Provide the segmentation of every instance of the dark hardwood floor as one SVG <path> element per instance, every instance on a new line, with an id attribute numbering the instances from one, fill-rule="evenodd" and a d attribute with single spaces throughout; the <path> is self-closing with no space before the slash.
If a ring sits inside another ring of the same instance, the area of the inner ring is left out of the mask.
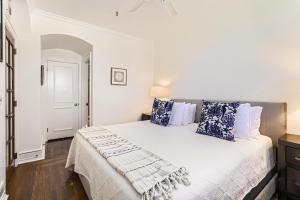
<path id="1" fill-rule="evenodd" d="M 69 170 L 65 169 L 65 165 L 68 152 L 71 143 L 71 139 L 64 139 L 49 142 L 46 146 L 46 159 L 44 160 L 18 166 L 7 185 L 7 192 L 9 195 L 9 200 L 86 200 L 88 199 L 81 183 L 77 175 Z"/>

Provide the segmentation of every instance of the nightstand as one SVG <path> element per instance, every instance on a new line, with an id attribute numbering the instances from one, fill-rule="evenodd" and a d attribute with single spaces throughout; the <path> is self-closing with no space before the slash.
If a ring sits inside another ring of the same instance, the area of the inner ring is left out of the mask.
<path id="1" fill-rule="evenodd" d="M 149 113 L 142 113 L 141 120 L 144 121 L 152 119 L 151 118 L 151 114 Z"/>
<path id="2" fill-rule="evenodd" d="M 278 144 L 279 142 L 278 151 L 278 172 L 279 170 L 278 179 L 278 186 L 279 200 L 284 199 L 282 200 L 289 199 L 296 200 L 300 200 L 300 136 L 296 135 L 287 134 L 279 138 Z"/>

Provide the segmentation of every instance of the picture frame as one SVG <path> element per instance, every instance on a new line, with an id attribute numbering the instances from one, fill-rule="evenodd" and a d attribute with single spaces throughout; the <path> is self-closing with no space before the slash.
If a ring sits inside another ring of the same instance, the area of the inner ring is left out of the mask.
<path id="1" fill-rule="evenodd" d="M 121 68 L 116 68 L 112 67 L 111 70 L 111 85 L 127 86 L 127 69 Z"/>
<path id="2" fill-rule="evenodd" d="M 3 43 L 4 45 L 3 36 L 3 0 L 0 0 L 0 24 L 1 22 L 0 27 L 0 62 L 3 62 Z"/>

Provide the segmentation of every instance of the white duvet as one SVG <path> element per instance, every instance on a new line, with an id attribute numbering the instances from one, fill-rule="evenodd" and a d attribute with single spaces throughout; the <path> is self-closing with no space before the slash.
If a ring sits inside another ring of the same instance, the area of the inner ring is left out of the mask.
<path id="1" fill-rule="evenodd" d="M 173 199 L 178 200 L 203 200 L 225 199 L 236 200 L 241 199 L 254 187 L 259 183 L 274 166 L 272 143 L 271 139 L 265 136 L 261 136 L 257 139 L 247 140 L 239 140 L 235 142 L 231 142 L 208 136 L 196 134 L 197 123 L 186 126 L 174 127 L 164 127 L 152 124 L 148 121 L 143 121 L 116 125 L 105 127 L 118 135 L 158 155 L 164 159 L 179 167 L 183 166 L 187 168 L 190 173 L 189 177 L 191 184 L 189 187 L 181 186 L 177 190 L 173 192 Z M 84 176 L 89 181 L 91 197 L 95 200 L 106 200 L 110 199 L 114 200 L 141 199 L 134 189 L 126 179 L 115 171 L 81 136 L 77 134 L 74 139 L 71 146 L 66 166 L 67 167 L 74 165 L 74 171 Z"/>

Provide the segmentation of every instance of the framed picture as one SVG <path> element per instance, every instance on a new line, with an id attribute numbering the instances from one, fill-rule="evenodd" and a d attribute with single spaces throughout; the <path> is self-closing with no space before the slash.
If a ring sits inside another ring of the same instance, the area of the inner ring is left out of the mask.
<path id="1" fill-rule="evenodd" d="M 127 84 L 127 69 L 117 68 L 111 68 L 111 85 L 115 85 L 126 86 Z"/>
<path id="2" fill-rule="evenodd" d="M 4 44 L 3 39 L 3 20 L 2 16 L 3 12 L 2 14 L 3 4 L 3 0 L 0 0 L 0 24 L 1 22 L 0 27 L 0 62 L 3 62 L 3 42 Z"/>

